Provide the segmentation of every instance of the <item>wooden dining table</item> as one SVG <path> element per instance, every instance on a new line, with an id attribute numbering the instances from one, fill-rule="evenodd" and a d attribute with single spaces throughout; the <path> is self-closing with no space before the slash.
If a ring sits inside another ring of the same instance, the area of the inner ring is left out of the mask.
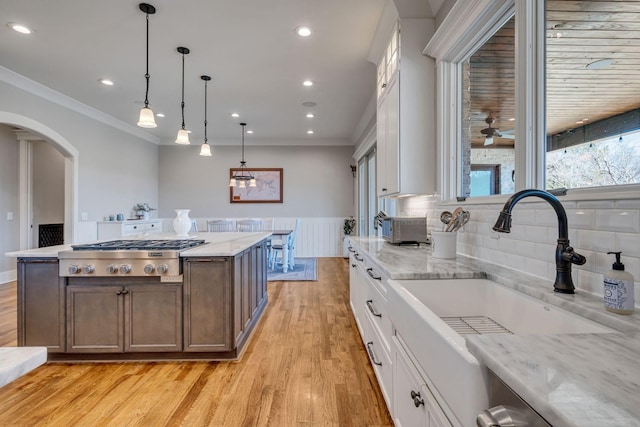
<path id="1" fill-rule="evenodd" d="M 288 269 L 289 259 L 290 240 L 290 236 L 293 232 L 293 229 L 281 229 L 271 231 L 270 242 L 278 238 L 282 240 L 282 269 L 283 273 L 286 273 Z M 274 270 L 275 268 L 275 259 L 274 261 Z"/>

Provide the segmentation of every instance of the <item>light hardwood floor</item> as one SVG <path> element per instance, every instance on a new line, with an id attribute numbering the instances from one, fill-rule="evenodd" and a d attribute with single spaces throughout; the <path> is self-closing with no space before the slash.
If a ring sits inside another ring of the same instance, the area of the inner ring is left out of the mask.
<path id="1" fill-rule="evenodd" d="M 241 362 L 181 362 L 72 364 L 48 363 L 0 389 L 0 426 L 298 426 L 393 426 L 348 305 L 348 261 L 341 258 L 318 258 L 318 282 L 268 282 L 269 303 Z M 3 345 L 16 345 L 16 292 L 14 283 L 0 286 L 0 337 Z"/>

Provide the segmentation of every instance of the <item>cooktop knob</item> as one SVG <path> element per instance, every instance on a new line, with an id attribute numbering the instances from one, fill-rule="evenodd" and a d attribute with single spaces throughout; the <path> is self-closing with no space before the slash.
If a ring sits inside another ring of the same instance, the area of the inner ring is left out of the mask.
<path id="1" fill-rule="evenodd" d="M 68 267 L 68 270 L 70 274 L 77 274 L 81 273 L 82 269 L 77 265 L 72 265 Z"/>
<path id="2" fill-rule="evenodd" d="M 146 274 L 150 274 L 154 272 L 155 268 L 156 267 L 152 264 L 147 264 L 144 268 L 145 275 Z"/>
<path id="3" fill-rule="evenodd" d="M 106 272 L 109 274 L 114 274 L 118 272 L 118 267 L 115 265 L 111 264 L 106 267 Z"/>
<path id="4" fill-rule="evenodd" d="M 160 264 L 162 265 L 158 265 L 156 269 L 159 274 L 163 274 L 167 272 L 168 270 L 168 266 L 164 264 Z"/>
<path id="5" fill-rule="evenodd" d="M 119 269 L 120 273 L 125 274 L 130 273 L 131 271 L 131 266 L 127 264 L 122 264 Z"/>
<path id="6" fill-rule="evenodd" d="M 96 268 L 92 265 L 85 265 L 82 270 L 84 274 L 89 274 L 94 273 L 95 269 Z"/>

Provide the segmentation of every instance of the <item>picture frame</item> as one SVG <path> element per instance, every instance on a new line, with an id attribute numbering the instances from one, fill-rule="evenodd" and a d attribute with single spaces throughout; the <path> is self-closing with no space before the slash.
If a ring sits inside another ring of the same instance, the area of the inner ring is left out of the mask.
<path id="1" fill-rule="evenodd" d="M 249 173 L 255 177 L 257 187 L 252 188 L 247 186 L 246 188 L 230 187 L 230 203 L 283 203 L 283 168 L 248 168 L 243 170 Z M 241 168 L 230 168 L 230 180 L 235 172 L 240 172 Z"/>

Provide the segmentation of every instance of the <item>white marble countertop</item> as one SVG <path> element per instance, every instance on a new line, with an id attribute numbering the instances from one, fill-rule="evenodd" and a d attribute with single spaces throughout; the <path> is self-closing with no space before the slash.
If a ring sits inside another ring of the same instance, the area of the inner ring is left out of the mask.
<path id="1" fill-rule="evenodd" d="M 640 426 L 640 311 L 628 316 L 618 315 L 605 310 L 601 298 L 579 290 L 574 294 L 561 294 L 554 292 L 552 281 L 460 255 L 454 260 L 432 259 L 428 247 L 392 246 L 378 238 L 350 237 L 350 241 L 393 279 L 438 279 L 476 277 L 485 277 L 534 297 L 610 327 L 618 332 L 601 334 L 549 335 L 540 336 L 492 335 L 467 336 L 466 341 L 468 349 L 479 361 L 490 369 L 554 426 Z"/>
<path id="2" fill-rule="evenodd" d="M 473 355 L 507 384 L 554 427 L 569 427 L 640 426 L 640 334 L 636 333 L 605 333 L 593 334 L 528 336 L 504 335 L 467 336 L 467 347 Z"/>
<path id="3" fill-rule="evenodd" d="M 41 365 L 45 363 L 47 359 L 47 349 L 44 347 L 0 347 L 0 387 L 1 387 Z"/>
<path id="4" fill-rule="evenodd" d="M 213 256 L 234 256 L 255 244 L 270 236 L 270 232 L 196 232 L 189 235 L 188 239 L 201 239 L 205 240 L 206 244 L 180 252 L 181 257 L 192 256 L 196 257 Z M 5 253 L 7 257 L 22 257 L 29 258 L 46 257 L 56 258 L 61 251 L 73 250 L 71 245 L 58 245 L 54 246 L 16 251 Z M 116 240 L 140 240 L 151 239 L 155 240 L 170 239 L 181 239 L 173 233 L 141 233 L 133 236 L 127 236 Z M 115 240 L 117 239 L 104 239 L 100 241 Z"/>
<path id="5" fill-rule="evenodd" d="M 430 246 L 421 244 L 420 246 L 412 245 L 391 245 L 380 238 L 368 237 L 350 236 L 349 240 L 360 249 L 391 279 L 434 279 L 457 278 L 485 278 L 484 273 L 477 269 L 468 267 L 456 259 L 433 259 L 430 254 L 431 250 Z"/>

